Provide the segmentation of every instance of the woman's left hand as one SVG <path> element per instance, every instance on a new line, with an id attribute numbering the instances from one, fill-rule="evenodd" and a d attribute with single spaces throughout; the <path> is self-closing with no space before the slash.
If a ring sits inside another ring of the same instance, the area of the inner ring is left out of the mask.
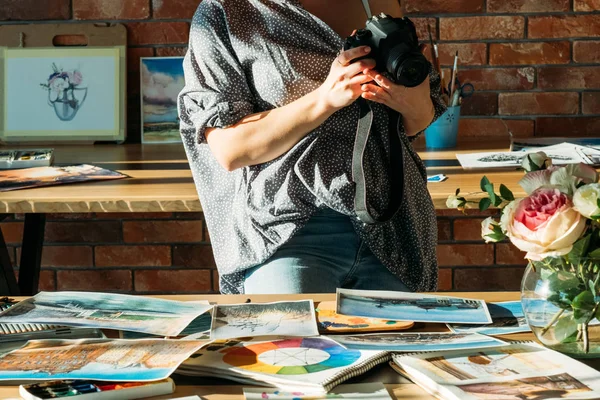
<path id="1" fill-rule="evenodd" d="M 383 104 L 398 112 L 402 115 L 404 127 L 407 135 L 410 136 L 414 135 L 426 128 L 431 122 L 434 116 L 435 112 L 434 106 L 430 94 L 430 85 L 429 76 L 419 85 L 415 87 L 409 88 L 405 86 L 396 84 L 381 74 L 372 69 L 365 73 L 373 79 L 373 83 L 364 84 L 362 87 L 363 92 L 361 96 L 366 99 Z"/>

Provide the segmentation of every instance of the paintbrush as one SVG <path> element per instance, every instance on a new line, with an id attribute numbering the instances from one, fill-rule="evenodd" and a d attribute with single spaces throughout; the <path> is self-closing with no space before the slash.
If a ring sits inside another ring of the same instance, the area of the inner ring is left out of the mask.
<path id="1" fill-rule="evenodd" d="M 457 75 L 458 52 L 458 49 L 455 54 L 454 62 L 452 71 L 451 72 L 451 79 L 450 86 L 449 91 L 450 89 L 449 99 L 452 100 L 454 92 L 455 82 Z M 448 104 L 449 106 L 452 104 Z"/>

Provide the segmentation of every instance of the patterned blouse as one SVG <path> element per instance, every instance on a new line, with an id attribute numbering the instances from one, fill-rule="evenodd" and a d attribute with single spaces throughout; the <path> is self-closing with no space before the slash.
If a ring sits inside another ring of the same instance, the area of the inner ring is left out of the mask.
<path id="1" fill-rule="evenodd" d="M 350 217 L 359 236 L 379 259 L 413 291 L 435 291 L 437 284 L 436 242 L 437 232 L 435 211 L 426 184 L 425 168 L 409 141 L 399 120 L 404 167 L 404 194 L 400 210 L 391 220 L 383 224 L 367 225 L 358 220 L 354 211 L 354 186 L 351 173 L 352 152 L 360 107 L 355 103 L 336 112 L 315 130 L 309 133 L 286 153 L 271 161 L 228 172 L 219 165 L 205 141 L 205 128 L 230 126 L 246 115 L 283 106 L 318 88 L 327 77 L 332 63 L 343 45 L 343 39 L 325 23 L 304 9 L 299 0 L 203 0 L 195 15 L 191 26 L 189 49 L 184 61 L 185 86 L 178 99 L 182 137 L 202 206 L 220 276 L 221 293 L 243 293 L 244 270 L 263 263 L 301 228 L 320 207 L 328 207 Z M 388 134 L 391 109 L 371 102 L 374 115 L 371 134 L 364 157 L 364 166 L 370 193 L 369 203 L 376 211 L 385 209 L 389 191 L 400 189 L 390 186 L 385 164 L 390 150 Z M 431 91 L 438 118 L 445 109 L 439 98 L 440 77 L 430 70 Z"/>

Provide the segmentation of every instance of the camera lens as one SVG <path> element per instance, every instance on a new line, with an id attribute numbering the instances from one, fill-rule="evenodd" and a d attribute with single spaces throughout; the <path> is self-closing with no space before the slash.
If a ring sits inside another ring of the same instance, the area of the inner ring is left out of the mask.
<path id="1" fill-rule="evenodd" d="M 410 87 L 417 86 L 423 82 L 427 76 L 429 71 L 429 66 L 427 61 L 419 52 L 418 54 L 407 57 L 399 66 L 396 71 L 396 82 L 405 86 Z"/>

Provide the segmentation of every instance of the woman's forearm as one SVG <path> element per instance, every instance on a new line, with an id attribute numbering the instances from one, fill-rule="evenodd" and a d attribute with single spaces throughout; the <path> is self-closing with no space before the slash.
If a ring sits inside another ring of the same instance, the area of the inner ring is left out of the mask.
<path id="1" fill-rule="evenodd" d="M 218 129 L 207 129 L 206 134 L 207 141 L 218 162 L 226 169 L 230 171 L 246 166 L 262 163 L 275 159 L 289 150 L 308 133 L 320 125 L 336 111 L 322 100 L 318 91 L 313 91 L 291 103 L 272 110 L 249 115 L 230 127 Z"/>

